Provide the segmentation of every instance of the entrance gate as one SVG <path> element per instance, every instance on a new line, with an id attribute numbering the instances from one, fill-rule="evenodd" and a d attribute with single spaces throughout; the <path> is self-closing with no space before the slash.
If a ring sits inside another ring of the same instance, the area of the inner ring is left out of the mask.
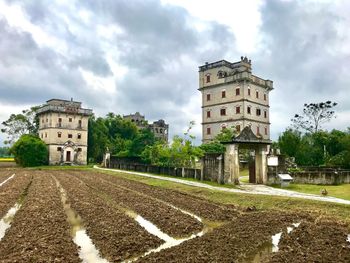
<path id="1" fill-rule="evenodd" d="M 272 141 L 259 138 L 254 134 L 249 126 L 246 126 L 242 131 L 237 137 L 233 138 L 231 142 L 226 142 L 226 149 L 224 165 L 224 181 L 230 183 L 239 184 L 240 167 L 239 164 L 239 149 L 247 149 L 255 151 L 255 161 L 249 165 L 249 183 L 266 184 L 267 182 L 267 155 L 269 147 Z"/>

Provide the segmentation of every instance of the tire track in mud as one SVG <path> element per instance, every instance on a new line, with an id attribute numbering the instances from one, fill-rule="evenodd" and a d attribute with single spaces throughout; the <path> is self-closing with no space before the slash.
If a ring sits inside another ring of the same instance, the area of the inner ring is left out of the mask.
<path id="1" fill-rule="evenodd" d="M 8 181 L 0 187 L 0 219 L 3 218 L 10 208 L 14 206 L 15 204 L 19 199 L 21 194 L 28 185 L 31 180 L 31 176 L 26 173 L 27 172 L 22 171 L 18 171 L 12 179 Z"/>
<path id="2" fill-rule="evenodd" d="M 58 180 L 67 193 L 71 206 L 81 217 L 87 232 L 89 236 L 103 257 L 111 262 L 117 262 L 127 258 L 141 255 L 151 249 L 159 246 L 163 241 L 156 237 L 150 234 L 140 226 L 132 219 L 100 197 L 86 185 L 77 178 L 64 172 L 55 172 L 53 174 Z"/>
<path id="3" fill-rule="evenodd" d="M 217 204 L 213 202 L 208 201 L 202 198 L 198 197 L 185 193 L 169 189 L 165 189 L 158 187 L 148 185 L 143 183 L 130 180 L 113 175 L 108 174 L 101 172 L 89 172 L 97 177 L 101 177 L 106 180 L 127 188 L 144 194 L 157 199 L 162 200 L 168 203 L 187 211 L 189 211 L 205 219 L 213 221 L 228 221 L 234 219 L 240 213 L 237 208 L 232 205 L 227 205 Z"/>
<path id="4" fill-rule="evenodd" d="M 70 235 L 70 227 L 66 219 L 61 202 L 59 193 L 53 178 L 43 172 L 35 171 L 33 176 L 33 180 L 21 209 L 17 213 L 11 226 L 7 231 L 0 243 L 0 262 L 4 263 L 11 262 L 80 262 L 78 255 L 78 248 L 73 242 Z"/>
<path id="5" fill-rule="evenodd" d="M 120 206 L 128 208 L 155 224 L 161 230 L 171 236 L 179 238 L 182 237 L 189 236 L 202 230 L 204 226 L 203 224 L 192 216 L 184 213 L 177 209 L 168 205 L 163 202 L 151 197 L 116 184 L 100 177 L 89 173 L 85 174 L 75 173 L 76 176 L 87 184 L 92 188 L 94 188 L 98 191 L 103 192 L 114 202 Z"/>

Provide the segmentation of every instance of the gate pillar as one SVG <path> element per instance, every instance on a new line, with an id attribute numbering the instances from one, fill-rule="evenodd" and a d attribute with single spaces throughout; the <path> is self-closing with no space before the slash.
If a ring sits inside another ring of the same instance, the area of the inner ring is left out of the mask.
<path id="1" fill-rule="evenodd" d="M 266 184 L 267 182 L 267 146 L 265 145 L 259 145 L 257 148 L 255 156 L 255 160 L 256 178 L 256 183 L 259 184 Z"/>
<path id="2" fill-rule="evenodd" d="M 238 144 L 227 144 L 226 147 L 225 158 L 224 165 L 224 169 L 225 179 L 224 177 L 225 183 L 230 183 L 239 184 L 239 159 Z"/>

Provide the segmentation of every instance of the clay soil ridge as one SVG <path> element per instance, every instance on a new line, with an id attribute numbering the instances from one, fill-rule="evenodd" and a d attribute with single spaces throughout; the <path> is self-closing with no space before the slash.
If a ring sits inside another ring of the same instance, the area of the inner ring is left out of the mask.
<path id="1" fill-rule="evenodd" d="M 282 233 L 282 238 L 279 247 L 279 253 L 272 254 L 270 257 L 265 259 L 266 262 L 276 263 L 281 262 L 338 262 L 350 262 L 350 243 L 346 241 L 349 230 L 348 226 L 339 222 L 337 222 L 331 219 L 323 218 L 318 218 L 314 221 L 303 221 L 300 226 L 288 235 Z"/>
<path id="2" fill-rule="evenodd" d="M 147 185 L 143 183 L 138 182 L 131 180 L 124 179 L 117 176 L 103 173 L 93 173 L 96 177 L 98 176 L 104 179 L 112 182 L 116 184 L 139 192 L 149 196 L 155 198 L 162 200 L 177 207 L 190 212 L 199 216 L 205 219 L 213 221 L 225 221 L 234 219 L 239 213 L 235 207 L 231 205 L 223 205 L 208 201 L 202 198 L 185 193 L 169 189 L 165 189 L 158 187 Z"/>
<path id="3" fill-rule="evenodd" d="M 202 223 L 188 214 L 185 214 L 179 210 L 146 195 L 121 186 L 113 182 L 106 180 L 97 174 L 85 173 L 75 173 L 73 174 L 92 187 L 96 188 L 99 191 L 106 193 L 109 197 L 112 200 L 119 205 L 126 207 L 140 215 L 153 223 L 164 232 L 173 237 L 180 237 L 189 236 L 194 233 L 201 231 L 203 227 Z"/>
<path id="4" fill-rule="evenodd" d="M 53 172 L 53 173 L 67 193 L 71 206 L 79 215 L 82 219 L 88 235 L 89 235 L 96 247 L 100 252 L 102 256 L 111 262 L 118 262 L 125 259 L 141 255 L 151 249 L 158 247 L 163 241 L 147 232 L 132 219 L 124 214 L 98 195 L 84 183 L 77 178 L 65 172 Z"/>
<path id="5" fill-rule="evenodd" d="M 19 201 L 20 196 L 28 185 L 31 179 L 30 175 L 23 171 L 18 171 L 12 179 L 8 181 L 0 187 L 0 219 L 7 213 L 10 208 L 14 206 L 17 201 Z M 13 175 L 12 171 L 10 174 Z"/>
<path id="6" fill-rule="evenodd" d="M 236 219 L 213 230 L 202 237 L 193 239 L 183 243 L 181 245 L 150 255 L 139 260 L 139 262 L 252 262 L 252 258 L 259 250 L 271 241 L 271 236 L 281 231 L 288 226 L 297 221 L 302 220 L 303 216 L 289 214 L 285 214 L 266 212 L 253 212 L 241 215 Z M 285 261 L 289 263 L 294 261 Z"/>
<path id="7" fill-rule="evenodd" d="M 22 206 L 15 216 L 11 226 L 7 231 L 6 234 L 0 243 L 0 262 L 4 263 L 15 262 L 80 262 L 78 255 L 78 248 L 73 242 L 70 233 L 70 227 L 66 219 L 60 199 L 60 195 L 53 179 L 42 172 L 35 171 L 30 173 L 34 175 L 33 181 L 28 190 L 28 194 L 25 198 Z"/>

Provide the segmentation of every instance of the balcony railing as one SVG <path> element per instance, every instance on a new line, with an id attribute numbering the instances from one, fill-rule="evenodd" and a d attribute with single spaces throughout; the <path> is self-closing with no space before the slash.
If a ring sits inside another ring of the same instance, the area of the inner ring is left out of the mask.
<path id="1" fill-rule="evenodd" d="M 87 127 L 83 125 L 69 124 L 64 124 L 58 123 L 54 125 L 46 124 L 40 124 L 39 128 L 41 129 L 46 128 L 57 128 L 79 130 L 86 130 L 87 128 Z"/>

